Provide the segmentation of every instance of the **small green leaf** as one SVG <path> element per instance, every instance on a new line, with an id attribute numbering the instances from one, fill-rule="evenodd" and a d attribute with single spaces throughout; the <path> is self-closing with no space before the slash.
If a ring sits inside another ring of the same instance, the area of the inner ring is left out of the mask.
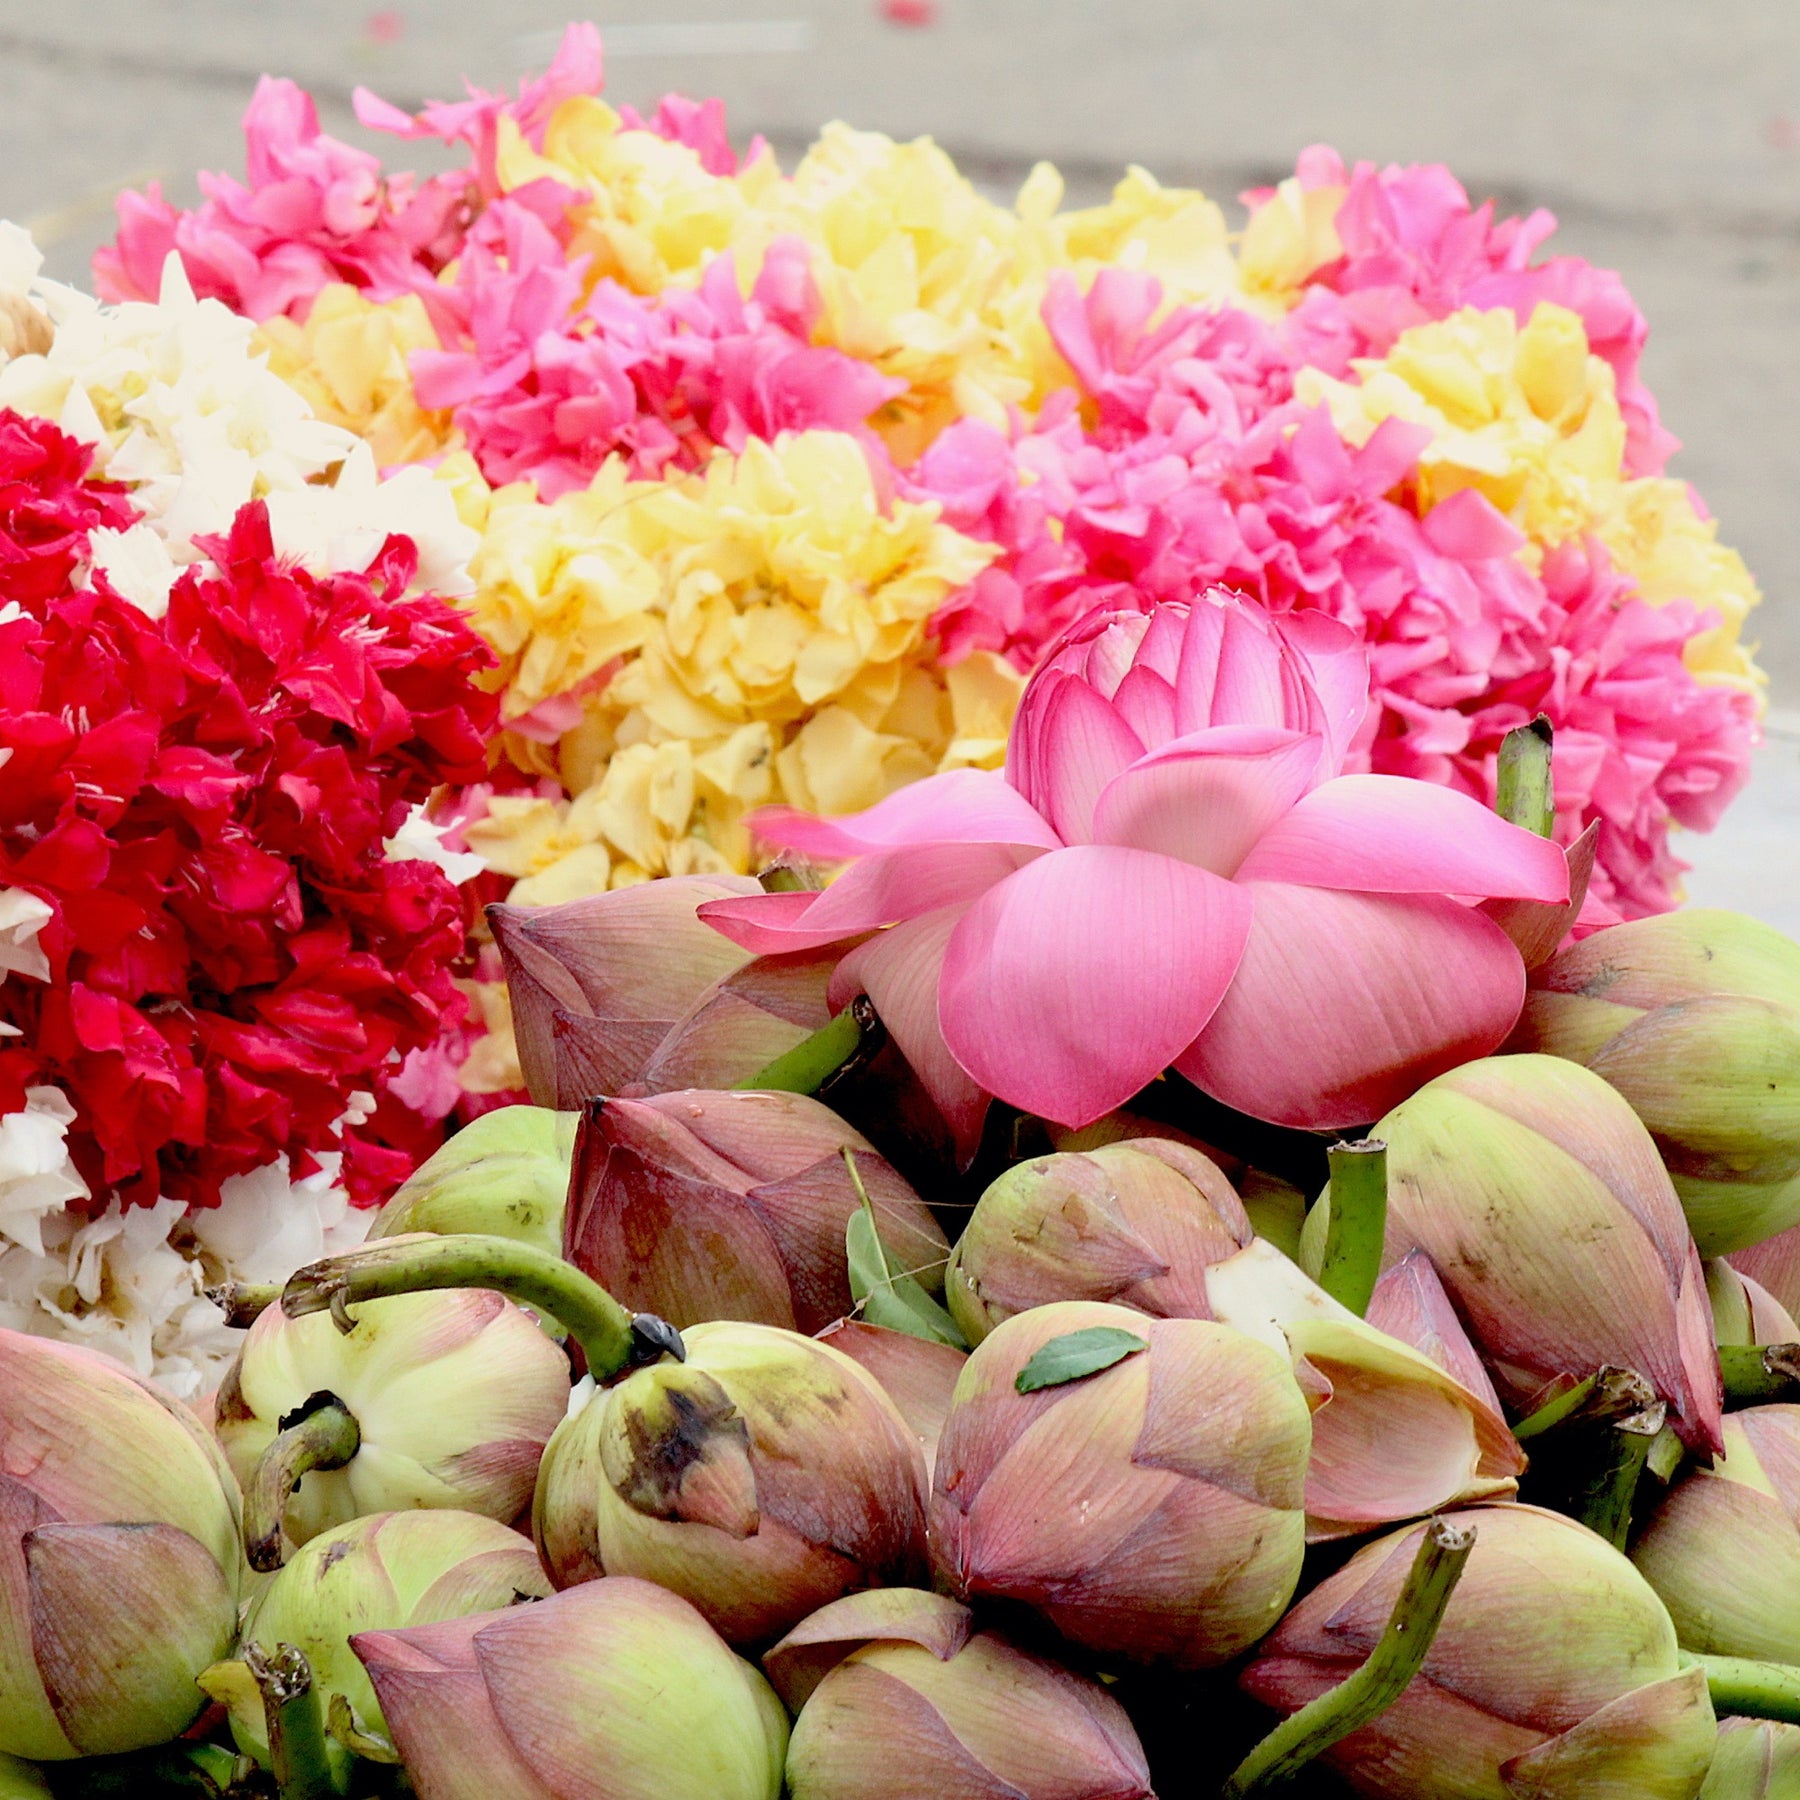
<path id="1" fill-rule="evenodd" d="M 965 1350 L 969 1347 L 949 1313 L 929 1294 L 912 1274 L 896 1269 L 879 1237 L 875 1213 L 851 1151 L 842 1152 L 860 1203 L 846 1226 L 846 1253 L 851 1293 L 865 1322 Z"/>
<path id="2" fill-rule="evenodd" d="M 1015 1379 L 1016 1390 L 1023 1394 L 1081 1379 L 1115 1365 L 1126 1357 L 1149 1348 L 1147 1340 L 1118 1327 L 1097 1326 L 1069 1332 L 1048 1341 L 1036 1351 Z"/>

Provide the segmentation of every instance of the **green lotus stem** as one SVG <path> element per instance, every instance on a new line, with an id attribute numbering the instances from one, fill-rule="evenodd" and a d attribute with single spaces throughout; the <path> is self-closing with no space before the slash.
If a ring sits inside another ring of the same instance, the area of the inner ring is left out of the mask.
<path id="1" fill-rule="evenodd" d="M 1548 718 L 1541 714 L 1528 725 L 1506 733 L 1499 748 L 1495 809 L 1506 820 L 1546 838 L 1552 836 L 1554 824 L 1554 790 L 1552 768 L 1553 729 Z"/>
<path id="2" fill-rule="evenodd" d="M 1800 1343 L 1765 1346 L 1723 1346 L 1718 1348 L 1727 1406 L 1739 1407 L 1794 1399 L 1800 1384 Z"/>
<path id="3" fill-rule="evenodd" d="M 1362 1665 L 1343 1681 L 1290 1716 L 1259 1742 L 1235 1770 L 1223 1790 L 1223 1800 L 1238 1800 L 1289 1778 L 1329 1747 L 1372 1722 L 1399 1698 L 1423 1664 L 1476 1539 L 1475 1527 L 1457 1527 L 1440 1518 L 1430 1521 L 1380 1640 Z"/>
<path id="4" fill-rule="evenodd" d="M 263 1311 L 280 1300 L 281 1285 L 232 1280 L 206 1290 L 206 1296 L 224 1313 L 227 1325 L 238 1328 L 249 1327 Z"/>
<path id="5" fill-rule="evenodd" d="M 818 883 L 809 877 L 809 872 L 786 861 L 777 861 L 761 871 L 757 878 L 766 893 L 778 893 L 816 891 Z"/>
<path id="6" fill-rule="evenodd" d="M 331 1775 L 321 1704 L 306 1656 L 292 1644 L 280 1643 L 270 1652 L 253 1643 L 245 1647 L 245 1660 L 262 1696 L 272 1768 L 279 1800 L 325 1800 L 337 1791 Z"/>
<path id="7" fill-rule="evenodd" d="M 1684 1666 L 1699 1666 L 1705 1671 L 1709 1692 L 1715 1711 L 1800 1724 L 1800 1666 L 1742 1658 L 1682 1653 Z"/>
<path id="8" fill-rule="evenodd" d="M 1605 1433 L 1604 1448 L 1597 1454 L 1572 1510 L 1575 1517 L 1622 1552 L 1625 1547 L 1637 1486 L 1649 1459 L 1653 1443 L 1662 1429 L 1667 1407 L 1659 1401 L 1639 1415 L 1612 1425 Z"/>
<path id="9" fill-rule="evenodd" d="M 1366 1312 L 1381 1270 L 1387 1214 L 1387 1146 L 1377 1138 L 1336 1143 L 1329 1148 L 1330 1200 L 1326 1239 L 1318 1280 L 1326 1292 L 1361 1318 Z"/>
<path id="10" fill-rule="evenodd" d="M 1522 1443 L 1571 1421 L 1591 1424 L 1616 1421 L 1644 1411 L 1654 1405 L 1657 1396 L 1647 1380 L 1636 1371 L 1605 1364 L 1599 1370 L 1557 1394 L 1513 1427 L 1513 1435 Z"/>
<path id="11" fill-rule="evenodd" d="M 640 1355 L 644 1339 L 631 1314 L 596 1283 L 557 1256 L 521 1241 L 473 1233 L 383 1240 L 300 1269 L 285 1285 L 280 1305 L 290 1318 L 329 1310 L 343 1330 L 355 1328 L 347 1307 L 364 1301 L 438 1289 L 473 1288 L 497 1291 L 555 1321 L 580 1343 L 590 1372 L 600 1381 L 617 1372 Z"/>
<path id="12" fill-rule="evenodd" d="M 819 1030 L 771 1062 L 751 1078 L 736 1085 L 743 1090 L 778 1090 L 813 1095 L 863 1051 L 880 1025 L 870 1001 L 860 995 Z"/>
<path id="13" fill-rule="evenodd" d="M 243 1513 L 246 1555 L 251 1567 L 261 1573 L 276 1570 L 284 1563 L 283 1524 L 287 1505 L 306 1473 L 343 1468 L 360 1449 L 360 1428 L 354 1415 L 333 1395 L 324 1393 L 310 1397 L 297 1414 L 282 1421 L 282 1428 L 258 1460 L 245 1491 Z"/>

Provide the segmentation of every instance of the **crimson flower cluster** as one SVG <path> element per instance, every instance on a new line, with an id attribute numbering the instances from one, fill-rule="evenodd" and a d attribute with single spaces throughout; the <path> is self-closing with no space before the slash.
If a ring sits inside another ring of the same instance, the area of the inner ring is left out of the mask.
<path id="1" fill-rule="evenodd" d="M 478 779 L 497 703 L 474 684 L 492 655 L 449 602 L 406 592 L 418 562 L 410 540 L 393 536 L 365 573 L 315 576 L 274 556 L 265 508 L 251 503 L 176 584 L 165 619 L 152 619 L 88 568 L 88 531 L 132 524 L 138 515 L 123 491 L 88 476 L 89 451 L 46 422 L 0 412 L 0 883 L 31 891 L 55 909 L 37 939 L 51 967 L 48 983 L 16 972 L 1 985 L 0 1113 L 20 1108 L 30 1085 L 58 1085 L 77 1109 L 69 1150 L 93 1193 L 145 1204 L 161 1195 L 216 1205 L 222 1181 L 286 1155 L 295 1176 L 310 1173 L 345 1113 L 343 1175 L 353 1198 L 368 1202 L 405 1174 L 425 1146 L 409 1142 L 406 1110 L 382 1096 L 401 1059 L 461 1013 L 454 973 L 464 950 L 464 909 L 442 870 L 427 861 L 388 861 L 383 842 L 438 784 Z M 365 1119 L 359 1091 L 382 1103 Z"/>

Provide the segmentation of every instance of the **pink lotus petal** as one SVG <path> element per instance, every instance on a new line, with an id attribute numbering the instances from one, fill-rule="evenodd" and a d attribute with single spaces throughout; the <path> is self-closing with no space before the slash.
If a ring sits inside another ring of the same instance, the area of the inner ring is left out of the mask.
<path id="1" fill-rule="evenodd" d="M 1568 901 L 1567 858 L 1558 846 L 1504 820 L 1470 796 L 1407 777 L 1352 774 L 1327 782 L 1302 798 L 1258 843 L 1241 866 L 1240 878 L 1367 893 L 1458 895 L 1528 899 L 1554 904 Z"/>
<path id="2" fill-rule="evenodd" d="M 1476 911 L 1439 897 L 1356 894 L 1257 880 L 1241 885 L 1254 899 L 1254 921 L 1236 978 L 1208 1025 L 1175 1066 L 1204 1091 L 1254 1117 L 1312 1130 L 1340 1128 L 1376 1119 L 1431 1077 L 1496 1049 L 1510 1031 L 1524 998 L 1524 971 L 1516 950 L 1500 929 Z"/>
<path id="3" fill-rule="evenodd" d="M 1319 760 L 1319 740 L 1299 733 L 1264 727 L 1219 727 L 1177 740 L 1144 757 L 1113 780 L 1102 793 L 1092 813 L 1095 841 L 1156 851 L 1230 878 L 1262 835 L 1294 805 L 1315 778 Z"/>
<path id="4" fill-rule="evenodd" d="M 834 972 L 830 995 L 833 1005 L 847 1003 L 858 992 L 866 993 L 887 1031 L 949 1125 L 960 1160 L 968 1161 L 977 1149 L 991 1098 L 952 1056 L 939 1023 L 939 986 L 948 943 L 966 908 L 953 905 L 879 933 L 849 953 Z"/>
<path id="5" fill-rule="evenodd" d="M 750 816 L 752 828 L 765 842 L 829 862 L 923 844 L 962 843 L 1005 844 L 1057 849 L 1061 843 L 1052 828 L 1000 774 L 965 768 L 937 775 L 902 788 L 862 813 L 824 820 L 783 806 L 765 808 Z"/>
<path id="6" fill-rule="evenodd" d="M 1161 1071 L 1205 1025 L 1231 982 L 1251 926 L 1249 894 L 1203 869 L 1146 851 L 1110 846 L 1081 846 L 1037 859 L 992 889 L 971 907 L 950 938 L 938 1000 L 944 1037 L 959 1064 L 990 1093 L 1058 1123 L 1080 1127 L 1122 1103 Z"/>
<path id="7" fill-rule="evenodd" d="M 1118 711 L 1081 679 L 1050 674 L 1033 694 L 1033 703 L 1020 709 L 1021 727 L 1008 751 L 1008 776 L 1048 818 L 1065 843 L 1089 842 L 1094 804 L 1108 783 L 1144 753 L 1145 747 Z"/>

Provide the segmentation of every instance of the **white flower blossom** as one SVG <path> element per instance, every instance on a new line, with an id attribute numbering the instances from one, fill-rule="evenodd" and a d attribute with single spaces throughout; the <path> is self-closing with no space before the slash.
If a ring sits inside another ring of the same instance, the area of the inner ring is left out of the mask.
<path id="1" fill-rule="evenodd" d="M 167 613 L 170 593 L 179 571 L 162 536 L 147 522 L 140 521 L 123 530 L 101 526 L 89 530 L 89 542 L 94 568 L 104 573 L 120 596 L 132 602 L 151 619 L 162 619 Z"/>
<path id="2" fill-rule="evenodd" d="M 40 897 L 26 890 L 4 887 L 0 892 L 0 981 L 14 972 L 41 981 L 49 981 L 51 971 L 47 955 L 37 940 L 42 927 L 54 916 L 52 907 Z"/>
<path id="3" fill-rule="evenodd" d="M 442 869 L 453 884 L 461 884 L 482 873 L 486 867 L 484 859 L 477 854 L 450 850 L 443 845 L 442 839 L 454 827 L 435 823 L 426 817 L 422 805 L 414 804 L 395 835 L 382 840 L 386 859 L 395 862 L 414 860 L 427 861 Z"/>
<path id="4" fill-rule="evenodd" d="M 88 1198 L 90 1191 L 71 1160 L 66 1145 L 67 1126 L 76 1118 L 75 1109 L 59 1089 L 49 1086 L 27 1087 L 25 1109 L 0 1116 L 0 1236 L 34 1255 L 44 1252 L 43 1225 L 46 1216 L 60 1213 L 70 1201 Z"/>

